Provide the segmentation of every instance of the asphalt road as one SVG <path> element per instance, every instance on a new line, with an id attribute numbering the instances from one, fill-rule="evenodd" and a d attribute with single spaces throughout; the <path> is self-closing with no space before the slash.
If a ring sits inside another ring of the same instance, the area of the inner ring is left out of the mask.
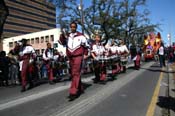
<path id="1" fill-rule="evenodd" d="M 136 70 L 129 68 L 125 74 L 121 74 L 117 75 L 117 80 L 113 81 L 108 81 L 106 85 L 98 84 L 93 84 L 91 80 L 93 77 L 90 75 L 83 81 L 86 88 L 85 93 L 75 100 L 71 102 L 67 99 L 68 94 L 69 82 L 61 82 L 54 85 L 44 84 L 26 92 L 22 93 L 19 92 L 20 87 L 8 88 L 0 88 L 2 94 L 0 96 L 0 116 L 79 116 L 77 115 L 84 116 L 108 116 L 106 115 L 113 116 L 145 116 L 153 94 L 156 85 L 160 75 L 160 68 L 156 65 L 150 66 L 154 63 L 150 62 L 144 65 L 140 70 Z"/>
<path id="2" fill-rule="evenodd" d="M 142 68 L 141 70 L 145 70 L 146 71 L 141 74 L 135 76 L 137 77 L 135 78 L 124 86 L 118 90 L 116 91 L 107 98 L 95 106 L 80 115 L 85 116 L 128 116 L 145 116 L 147 111 L 156 85 L 159 78 L 160 73 L 159 69 L 158 71 L 155 71 L 155 67 L 150 67 L 152 68 L 146 69 Z M 124 78 L 126 77 L 121 77 Z M 128 77 L 131 78 L 133 77 Z"/>

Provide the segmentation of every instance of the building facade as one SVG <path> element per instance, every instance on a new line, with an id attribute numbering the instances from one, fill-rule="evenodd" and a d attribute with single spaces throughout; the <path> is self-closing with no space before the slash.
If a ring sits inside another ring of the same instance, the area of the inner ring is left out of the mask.
<path id="1" fill-rule="evenodd" d="M 4 27 L 2 38 L 7 38 L 15 36 L 17 36 L 29 33 L 36 32 L 49 29 L 56 28 L 56 9 L 54 5 L 48 2 L 46 1 L 48 0 L 5 0 L 5 2 L 8 8 L 9 12 L 9 16 L 8 16 L 6 21 Z"/>
<path id="2" fill-rule="evenodd" d="M 0 43 L 1 41 L 1 37 L 3 30 L 4 24 L 9 13 L 8 14 L 8 9 L 4 1 L 5 0 L 0 0 Z M 2 46 L 0 46 L 0 51 L 2 48 Z"/>
<path id="3" fill-rule="evenodd" d="M 52 47 L 56 49 L 60 52 L 62 52 L 65 56 L 66 52 L 66 48 L 58 43 L 58 40 L 60 36 L 61 31 L 59 30 L 61 29 L 56 28 L 52 29 L 38 32 L 31 33 L 13 37 L 3 39 L 3 50 L 7 53 L 16 46 L 15 45 L 15 44 L 24 38 L 28 40 L 28 44 L 32 45 L 34 48 L 37 54 L 37 55 L 41 55 L 43 53 L 44 49 L 48 48 L 47 47 L 47 44 L 48 42 L 52 44 Z"/>

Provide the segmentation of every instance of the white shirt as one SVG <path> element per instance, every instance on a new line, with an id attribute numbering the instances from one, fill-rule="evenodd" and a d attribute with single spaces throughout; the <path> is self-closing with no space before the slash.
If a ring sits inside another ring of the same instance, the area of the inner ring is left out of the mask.
<path id="1" fill-rule="evenodd" d="M 159 55 L 164 55 L 164 47 L 162 45 L 159 49 Z"/>
<path id="2" fill-rule="evenodd" d="M 31 46 L 25 46 L 21 52 L 20 50 L 20 54 L 19 52 L 20 56 L 26 55 L 24 54 L 33 53 L 31 54 L 35 53 L 35 51 L 33 47 Z"/>
<path id="3" fill-rule="evenodd" d="M 123 45 L 118 48 L 120 53 L 124 53 L 125 52 L 129 53 L 129 51 L 126 46 L 127 45 Z"/>
<path id="4" fill-rule="evenodd" d="M 111 50 L 111 53 L 116 53 L 118 50 L 118 46 L 110 46 L 109 49 L 110 52 Z"/>
<path id="5" fill-rule="evenodd" d="M 97 56 L 104 55 L 102 54 L 106 51 L 105 50 L 104 46 L 95 44 L 92 46 L 92 48 L 91 52 L 94 52 L 96 56 Z"/>
<path id="6" fill-rule="evenodd" d="M 53 59 L 54 58 L 53 51 L 52 50 L 48 50 L 46 54 L 46 50 L 48 49 L 45 49 L 43 53 L 43 59 L 46 60 Z M 47 57 L 46 55 L 47 53 Z"/>
<path id="7" fill-rule="evenodd" d="M 86 38 L 84 38 L 86 37 L 82 35 L 78 35 L 78 33 L 71 33 L 68 38 L 68 44 L 67 42 L 68 49 L 71 53 L 72 52 L 79 48 L 80 47 L 82 46 L 80 45 L 88 46 L 88 43 Z"/>

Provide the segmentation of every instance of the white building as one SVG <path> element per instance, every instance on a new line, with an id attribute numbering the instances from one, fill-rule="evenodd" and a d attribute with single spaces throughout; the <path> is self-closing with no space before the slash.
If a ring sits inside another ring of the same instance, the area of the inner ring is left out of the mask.
<path id="1" fill-rule="evenodd" d="M 32 33 L 18 36 L 7 38 L 6 37 L 3 41 L 3 50 L 7 53 L 12 49 L 14 48 L 16 42 L 17 42 L 24 38 L 28 40 L 28 44 L 32 45 L 35 49 L 37 54 L 42 54 L 47 45 L 46 46 L 47 42 L 49 42 L 53 45 L 52 47 L 56 49 L 60 52 L 61 51 L 64 53 L 62 54 L 66 54 L 66 48 L 59 44 L 58 42 L 59 36 L 60 38 L 60 33 L 61 33 L 59 28 L 55 28 L 53 29 L 37 32 Z"/>

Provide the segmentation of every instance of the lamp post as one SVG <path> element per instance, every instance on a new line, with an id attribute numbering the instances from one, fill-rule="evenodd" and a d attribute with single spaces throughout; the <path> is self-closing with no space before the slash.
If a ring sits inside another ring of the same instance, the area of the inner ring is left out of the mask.
<path id="1" fill-rule="evenodd" d="M 171 46 L 171 35 L 169 34 L 167 34 L 167 37 L 169 42 L 169 46 Z"/>
<path id="2" fill-rule="evenodd" d="M 83 0 L 80 0 L 80 6 L 79 4 L 78 8 L 80 12 L 81 22 L 82 28 L 82 32 L 84 35 L 84 25 L 83 14 L 84 16 L 83 11 Z"/>

